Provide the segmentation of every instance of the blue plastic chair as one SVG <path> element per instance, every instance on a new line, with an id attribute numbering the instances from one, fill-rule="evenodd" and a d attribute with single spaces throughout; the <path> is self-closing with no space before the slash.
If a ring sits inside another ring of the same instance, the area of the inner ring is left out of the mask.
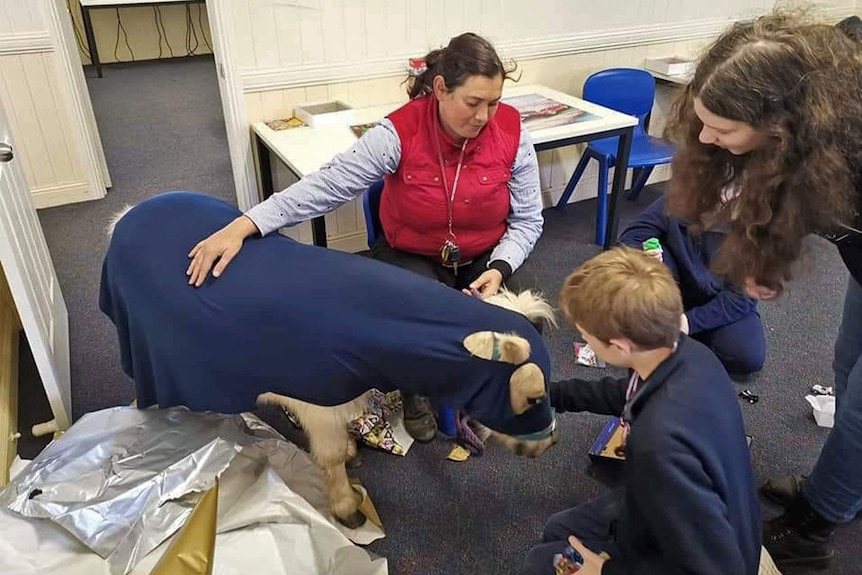
<path id="1" fill-rule="evenodd" d="M 371 185 L 363 195 L 363 205 L 367 234 L 367 244 L 369 249 L 374 245 L 377 235 L 382 232 L 382 227 L 379 216 L 379 210 L 384 184 L 383 179 Z"/>
<path id="2" fill-rule="evenodd" d="M 655 78 L 648 72 L 641 69 L 616 68 L 601 71 L 589 76 L 584 85 L 582 99 L 638 118 L 638 124 L 634 130 L 630 155 L 627 168 L 635 168 L 635 180 L 628 196 L 630 200 L 636 199 L 653 170 L 655 166 L 670 163 L 675 149 L 665 140 L 649 136 L 646 129 L 646 120 L 652 109 L 655 95 Z M 599 168 L 595 242 L 600 245 L 604 244 L 604 235 L 608 213 L 608 195 L 609 169 L 615 165 L 618 140 L 617 136 L 593 141 L 589 143 L 555 208 L 561 209 L 566 206 L 590 159 L 597 159 Z"/>
<path id="3" fill-rule="evenodd" d="M 367 232 L 367 242 L 369 249 L 374 245 L 377 235 L 382 232 L 382 227 L 379 216 L 380 201 L 382 196 L 384 185 L 382 180 L 371 185 L 363 195 L 363 207 Z M 440 407 L 437 414 L 439 430 L 445 435 L 454 438 L 457 434 L 455 423 L 456 414 L 455 409 L 447 407 Z"/>

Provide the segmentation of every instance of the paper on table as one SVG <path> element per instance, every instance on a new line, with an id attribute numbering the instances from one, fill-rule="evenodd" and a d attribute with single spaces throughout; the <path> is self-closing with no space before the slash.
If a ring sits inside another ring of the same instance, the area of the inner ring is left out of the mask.
<path id="1" fill-rule="evenodd" d="M 503 98 L 503 102 L 512 106 L 518 110 L 525 127 L 529 130 L 537 130 L 575 123 L 595 118 L 594 115 L 564 103 L 556 101 L 544 95 L 533 93 L 507 97 Z"/>

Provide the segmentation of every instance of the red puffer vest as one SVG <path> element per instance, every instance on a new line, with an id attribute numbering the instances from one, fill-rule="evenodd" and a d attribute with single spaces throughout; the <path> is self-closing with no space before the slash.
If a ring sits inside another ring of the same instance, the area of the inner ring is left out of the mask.
<path id="1" fill-rule="evenodd" d="M 448 235 L 448 198 L 443 182 L 434 131 L 438 133 L 449 191 L 454 181 L 461 147 L 446 135 L 439 123 L 437 100 L 432 96 L 423 96 L 414 100 L 389 115 L 400 139 L 401 157 L 397 172 L 386 177 L 380 208 L 381 223 L 388 243 L 395 249 L 437 258 Z M 492 249 L 504 234 L 510 209 L 510 196 L 508 184 L 520 139 L 520 114 L 512 107 L 501 103 L 492 119 L 483 129 L 478 137 L 468 141 L 454 200 L 453 219 L 454 242 L 460 247 L 462 263 L 468 261 Z"/>

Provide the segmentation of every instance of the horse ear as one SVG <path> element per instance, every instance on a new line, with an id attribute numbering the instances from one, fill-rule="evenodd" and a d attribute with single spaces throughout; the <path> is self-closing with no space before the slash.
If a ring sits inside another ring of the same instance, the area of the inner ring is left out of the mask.
<path id="1" fill-rule="evenodd" d="M 499 361 L 519 365 L 528 360 L 531 350 L 529 342 L 525 339 L 519 336 L 488 331 L 470 333 L 463 341 L 463 345 L 472 355 L 486 360 Z"/>
<path id="2" fill-rule="evenodd" d="M 513 412 L 517 415 L 524 413 L 537 402 L 541 401 L 545 394 L 545 387 L 544 376 L 540 368 L 535 363 L 528 363 L 517 368 L 512 375 L 510 379 L 510 399 Z"/>

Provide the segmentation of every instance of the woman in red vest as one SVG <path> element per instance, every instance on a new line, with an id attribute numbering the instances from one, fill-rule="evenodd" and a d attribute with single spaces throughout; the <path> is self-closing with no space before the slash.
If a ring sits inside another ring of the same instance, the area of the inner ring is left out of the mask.
<path id="1" fill-rule="evenodd" d="M 417 272 L 455 288 L 488 296 L 497 292 L 504 281 L 513 285 L 512 276 L 531 252 L 542 231 L 542 203 L 537 160 L 533 144 L 515 109 L 500 102 L 504 80 L 512 70 L 505 66 L 491 44 L 473 33 L 453 37 L 447 46 L 425 56 L 426 71 L 408 82 L 410 101 L 363 135 L 355 145 L 315 172 L 258 205 L 195 246 L 190 253 L 189 285 L 201 286 L 210 271 L 217 278 L 242 247 L 245 238 L 291 226 L 326 213 L 360 196 L 370 185 L 382 179 L 385 183 L 380 208 L 382 231 L 371 251 L 371 257 Z M 426 442 L 434 437 L 437 422 L 423 398 L 405 397 L 405 426 L 415 439 Z"/>

